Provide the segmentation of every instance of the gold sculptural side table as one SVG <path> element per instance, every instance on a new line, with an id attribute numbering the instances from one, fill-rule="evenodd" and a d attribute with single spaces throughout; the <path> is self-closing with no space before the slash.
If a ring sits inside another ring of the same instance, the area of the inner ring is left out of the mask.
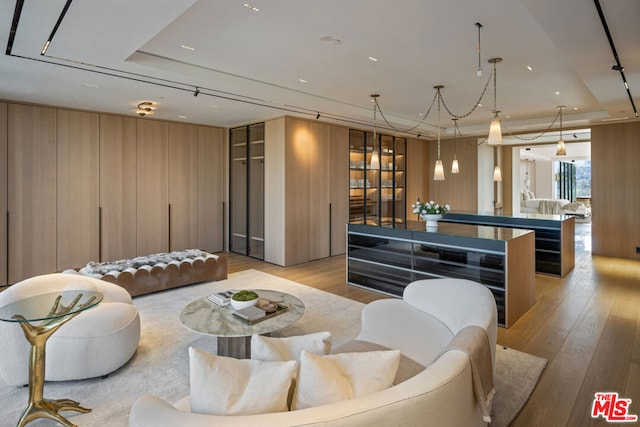
<path id="1" fill-rule="evenodd" d="M 103 298 L 102 293 L 91 291 L 63 291 L 34 296 L 15 301 L 0 308 L 0 320 L 19 323 L 31 347 L 30 351 L 29 378 L 29 399 L 16 426 L 21 427 L 38 418 L 47 418 L 52 419 L 65 426 L 70 427 L 76 427 L 58 412 L 62 411 L 90 412 L 90 409 L 81 407 L 78 402 L 68 399 L 44 399 L 43 394 L 45 375 L 45 365 L 46 343 L 49 337 L 64 324 L 85 310 L 97 305 Z"/>

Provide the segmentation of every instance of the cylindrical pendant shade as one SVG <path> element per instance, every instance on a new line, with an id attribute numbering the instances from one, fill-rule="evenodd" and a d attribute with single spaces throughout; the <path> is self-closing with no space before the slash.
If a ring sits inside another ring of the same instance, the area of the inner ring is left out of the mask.
<path id="1" fill-rule="evenodd" d="M 380 164 L 378 151 L 374 149 L 374 150 L 371 157 L 370 169 L 375 170 L 380 169 Z"/>
<path id="2" fill-rule="evenodd" d="M 490 145 L 501 145 L 502 141 L 501 126 L 499 116 L 498 118 L 497 114 L 491 122 L 487 143 Z"/>
<path id="3" fill-rule="evenodd" d="M 500 167 L 496 165 L 494 168 L 493 181 L 500 182 L 502 181 L 501 171 Z"/>
<path id="4" fill-rule="evenodd" d="M 452 161 L 452 166 L 451 173 L 455 174 L 458 173 L 459 173 L 459 167 L 458 160 L 454 158 L 453 163 Z"/>
<path id="5" fill-rule="evenodd" d="M 556 155 L 559 156 L 564 156 L 567 154 L 566 151 L 565 142 L 561 139 L 557 142 L 557 146 Z"/>
<path id="6" fill-rule="evenodd" d="M 437 160 L 435 165 L 434 174 L 434 180 L 438 181 L 439 180 L 445 180 L 444 170 L 443 168 L 443 164 L 441 160 Z"/>

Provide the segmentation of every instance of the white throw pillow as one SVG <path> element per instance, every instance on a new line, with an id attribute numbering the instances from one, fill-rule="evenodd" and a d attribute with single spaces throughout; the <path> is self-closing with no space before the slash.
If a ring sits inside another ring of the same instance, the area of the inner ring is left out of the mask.
<path id="1" fill-rule="evenodd" d="M 393 383 L 400 360 L 400 351 L 396 350 L 356 353 L 345 353 L 323 356 L 303 351 L 301 356 L 296 389 L 291 410 L 307 408 L 364 396 L 391 387 Z"/>
<path id="2" fill-rule="evenodd" d="M 245 359 L 236 359 L 214 355 L 190 346 L 189 350 L 190 364 L 190 402 L 192 412 L 196 413 L 216 415 L 245 415 L 288 411 L 287 398 L 290 387 L 299 363 L 295 361 L 277 362 L 269 362 Z"/>
<path id="3" fill-rule="evenodd" d="M 303 350 L 320 355 L 324 355 L 329 354 L 331 347 L 331 332 L 321 332 L 304 335 L 280 338 L 268 337 L 257 335 L 253 335 L 251 339 L 251 359 L 267 361 L 278 361 L 299 360 Z"/>

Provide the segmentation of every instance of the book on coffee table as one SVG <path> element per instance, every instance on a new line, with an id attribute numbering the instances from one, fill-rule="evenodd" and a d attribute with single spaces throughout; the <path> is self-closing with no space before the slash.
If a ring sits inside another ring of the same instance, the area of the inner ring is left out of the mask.
<path id="1" fill-rule="evenodd" d="M 226 291 L 214 293 L 208 296 L 208 300 L 216 304 L 216 305 L 224 307 L 230 305 L 230 300 L 233 295 L 239 291 L 232 289 Z"/>
<path id="2" fill-rule="evenodd" d="M 234 311 L 233 314 L 235 316 L 239 319 L 250 324 L 254 324 L 263 321 L 281 314 L 287 311 L 288 307 L 282 304 L 276 304 L 276 310 L 272 312 L 268 312 L 255 306 L 248 307 L 243 309 Z"/>

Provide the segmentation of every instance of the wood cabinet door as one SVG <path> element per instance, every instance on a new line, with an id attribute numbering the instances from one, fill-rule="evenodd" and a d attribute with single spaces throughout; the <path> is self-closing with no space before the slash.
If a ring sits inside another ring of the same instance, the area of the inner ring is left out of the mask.
<path id="1" fill-rule="evenodd" d="M 98 232 L 99 207 L 98 202 L 98 170 L 99 114 L 64 110 L 60 109 L 57 113 L 57 262 L 57 271 L 84 266 L 88 261 L 97 261 L 99 253 Z"/>
<path id="2" fill-rule="evenodd" d="M 211 127 L 199 126 L 197 134 L 197 170 L 198 174 L 197 183 L 197 247 L 208 252 L 219 252 L 224 250 L 224 206 L 226 182 L 224 129 Z"/>
<path id="3" fill-rule="evenodd" d="M 0 173 L 0 286 L 5 286 L 8 284 L 7 271 L 7 212 L 7 173 Z M 7 114 L 7 104 L 0 102 L 0 163 L 2 171 L 6 171 L 7 163 L 7 124 L 8 119 Z"/>
<path id="4" fill-rule="evenodd" d="M 33 276 L 56 271 L 56 113 L 56 109 L 16 104 L 9 104 L 8 109 L 8 178 L 9 245 L 9 283 L 12 284 Z"/>
<path id="5" fill-rule="evenodd" d="M 194 125 L 171 123 L 169 127 L 169 200 L 170 208 L 169 212 L 170 250 L 178 250 L 196 248 L 198 243 L 197 201 L 198 191 L 198 127 Z"/>
<path id="6" fill-rule="evenodd" d="M 348 222 L 349 212 L 349 129 L 342 127 L 332 126 L 330 131 L 329 150 L 329 202 L 331 205 L 331 227 L 330 256 L 346 253 L 346 226 Z"/>
<path id="7" fill-rule="evenodd" d="M 137 214 L 136 219 L 137 255 L 145 255 L 169 251 L 169 232 L 168 213 L 169 209 L 168 188 L 168 123 L 142 119 L 137 119 L 137 174 L 136 178 L 137 196 Z"/>
<path id="8" fill-rule="evenodd" d="M 330 190 L 329 183 L 331 174 L 336 172 L 337 165 L 330 165 L 330 130 L 329 125 L 315 122 L 306 122 L 308 126 L 307 145 L 309 184 L 308 192 L 309 214 L 308 228 L 309 260 L 315 260 L 330 256 Z"/>
<path id="9" fill-rule="evenodd" d="M 136 232 L 137 226 L 136 215 L 137 201 L 136 197 L 137 189 L 136 182 L 137 176 L 136 169 L 137 165 L 136 118 L 131 118 L 101 114 L 100 119 L 100 170 L 99 174 L 100 190 L 100 222 L 99 226 L 100 242 L 100 261 L 113 261 L 121 259 L 135 257 L 137 253 Z"/>

